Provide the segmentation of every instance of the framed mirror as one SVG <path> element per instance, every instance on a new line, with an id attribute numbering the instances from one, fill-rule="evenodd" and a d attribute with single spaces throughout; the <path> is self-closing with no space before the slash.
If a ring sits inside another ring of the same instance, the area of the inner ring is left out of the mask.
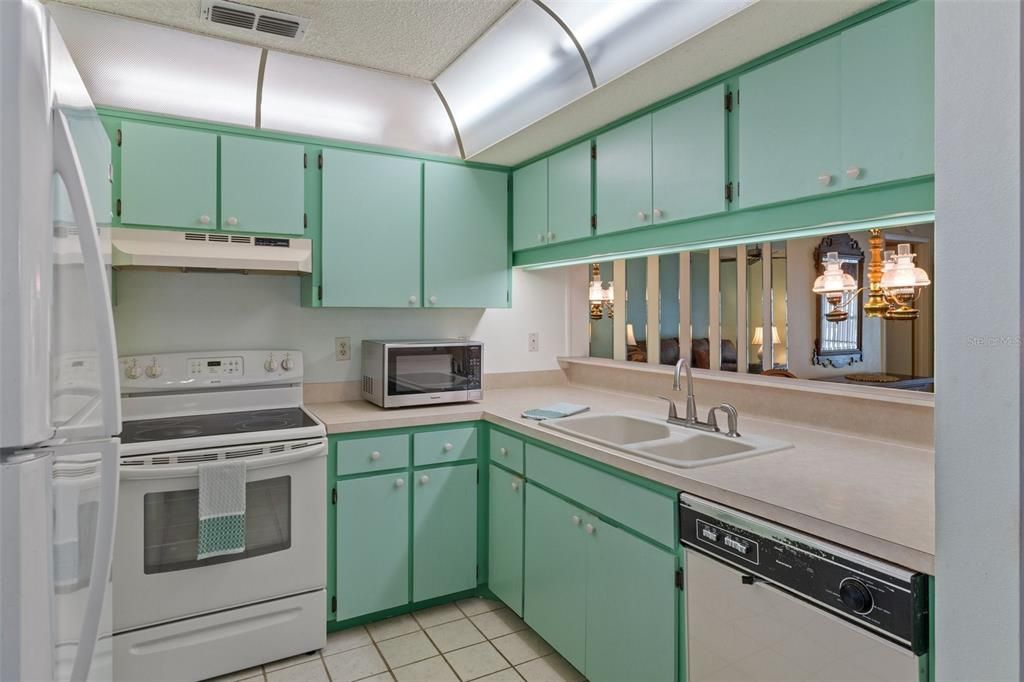
<path id="1" fill-rule="evenodd" d="M 845 367 L 851 364 L 862 362 L 864 357 L 863 321 L 863 311 L 861 297 L 856 295 L 846 308 L 850 316 L 842 322 L 832 322 L 826 319 L 827 305 L 822 296 L 818 296 L 816 306 L 816 337 L 814 347 L 813 363 L 824 367 Z M 814 252 L 816 273 L 820 274 L 824 271 L 823 260 L 828 252 L 837 252 L 843 271 L 850 275 L 860 288 L 864 286 L 864 268 L 865 256 L 857 241 L 848 234 L 844 233 L 823 238 Z"/>

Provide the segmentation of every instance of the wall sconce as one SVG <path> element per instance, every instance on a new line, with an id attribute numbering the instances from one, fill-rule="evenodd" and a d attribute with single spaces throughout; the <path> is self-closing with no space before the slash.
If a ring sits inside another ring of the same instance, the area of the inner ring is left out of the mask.
<path id="1" fill-rule="evenodd" d="M 910 244 L 899 244 L 896 252 L 888 251 L 883 255 L 883 238 L 879 229 L 871 229 L 869 240 L 871 259 L 868 269 L 868 298 L 864 305 L 864 314 L 868 317 L 876 317 L 888 320 L 916 320 L 920 312 L 911 305 L 931 282 L 926 271 L 914 265 L 915 254 L 910 251 Z M 843 271 L 837 252 L 828 252 L 824 261 L 825 271 L 815 280 L 812 290 L 815 294 L 824 296 L 830 307 L 825 316 L 830 322 L 840 322 L 849 318 L 847 308 L 866 288 L 857 288 L 857 282 L 848 274 Z"/>
<path id="2" fill-rule="evenodd" d="M 613 319 L 614 307 L 614 282 L 609 282 L 606 287 L 601 278 L 599 263 L 592 265 L 592 277 L 589 287 L 590 317 L 594 320 L 599 320 L 606 314 L 609 319 Z"/>

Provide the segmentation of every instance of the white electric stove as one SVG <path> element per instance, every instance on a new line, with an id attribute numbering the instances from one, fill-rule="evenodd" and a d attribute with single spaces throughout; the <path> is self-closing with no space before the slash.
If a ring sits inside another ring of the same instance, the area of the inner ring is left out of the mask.
<path id="1" fill-rule="evenodd" d="M 113 567 L 114 678 L 144 680 L 199 680 L 320 648 L 325 644 L 326 526 L 326 437 L 324 425 L 302 407 L 302 355 L 296 351 L 207 351 L 122 357 L 122 412 L 121 485 Z M 198 560 L 198 472 L 207 463 L 227 459 L 246 461 L 246 549 L 241 553 Z"/>

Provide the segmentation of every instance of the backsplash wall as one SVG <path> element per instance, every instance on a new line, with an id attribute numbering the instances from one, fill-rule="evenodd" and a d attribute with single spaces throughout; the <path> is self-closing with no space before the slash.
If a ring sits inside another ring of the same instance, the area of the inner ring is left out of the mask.
<path id="1" fill-rule="evenodd" d="M 302 308 L 299 303 L 299 277 L 207 272 L 124 271 L 117 273 L 117 302 L 114 313 L 120 355 L 179 351 L 275 348 L 300 350 L 304 354 L 306 382 L 356 381 L 361 377 L 361 340 L 369 338 L 411 338 L 468 337 L 485 342 L 484 373 L 497 373 L 559 369 L 556 356 L 568 354 L 571 345 L 566 302 L 568 269 L 534 271 L 513 270 L 512 309 L 376 309 Z M 352 360 L 334 360 L 334 337 L 351 337 Z M 539 333 L 539 352 L 527 352 L 527 333 Z"/>

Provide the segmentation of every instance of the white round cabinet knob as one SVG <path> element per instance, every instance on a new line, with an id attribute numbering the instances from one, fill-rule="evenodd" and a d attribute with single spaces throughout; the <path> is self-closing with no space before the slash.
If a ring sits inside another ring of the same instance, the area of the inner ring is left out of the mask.
<path id="1" fill-rule="evenodd" d="M 636 215 L 637 219 L 641 221 L 647 220 L 646 219 L 646 213 L 643 211 L 638 211 Z"/>
<path id="2" fill-rule="evenodd" d="M 577 526 L 581 525 L 582 519 L 577 515 L 573 515 L 571 518 L 573 524 Z"/>
<path id="3" fill-rule="evenodd" d="M 847 169 L 846 174 L 851 179 L 859 179 L 863 173 L 863 169 L 856 166 L 854 166 Z"/>
<path id="4" fill-rule="evenodd" d="M 505 447 L 501 447 L 500 450 L 500 454 L 504 456 L 507 456 L 508 454 L 508 449 Z"/>
<path id="5" fill-rule="evenodd" d="M 376 461 L 380 459 L 381 455 L 382 454 L 378 451 L 373 451 L 370 456 L 370 460 Z"/>
<path id="6" fill-rule="evenodd" d="M 404 486 L 405 482 L 403 478 L 400 478 L 396 479 L 394 484 L 396 488 L 400 488 Z"/>
<path id="7" fill-rule="evenodd" d="M 420 482 L 423 486 L 430 482 L 429 481 L 430 479 L 428 475 L 422 475 L 420 478 Z"/>
<path id="8" fill-rule="evenodd" d="M 453 444 L 451 443 L 445 443 L 443 447 L 443 448 L 445 452 L 449 452 L 453 450 Z"/>
<path id="9" fill-rule="evenodd" d="M 537 235 L 538 241 L 543 243 L 546 239 L 546 235 L 542 233 Z"/>
<path id="10" fill-rule="evenodd" d="M 519 489 L 520 483 L 518 480 L 513 480 L 511 484 L 513 492 Z"/>
<path id="11" fill-rule="evenodd" d="M 551 232 L 550 231 L 547 235 L 548 242 L 555 241 L 556 237 L 555 233 Z"/>
<path id="12" fill-rule="evenodd" d="M 818 180 L 822 186 L 830 186 L 832 183 L 832 174 L 823 173 L 818 176 Z"/>
<path id="13" fill-rule="evenodd" d="M 593 535 L 594 534 L 596 530 L 594 526 L 593 525 L 588 523 L 585 527 L 585 531 L 589 534 Z"/>
<path id="14" fill-rule="evenodd" d="M 656 207 L 653 211 L 653 215 L 655 219 L 661 219 L 664 215 L 662 210 L 657 208 Z"/>
<path id="15" fill-rule="evenodd" d="M 429 301 L 432 305 L 437 304 L 438 300 L 438 296 L 430 296 Z"/>
<path id="16" fill-rule="evenodd" d="M 199 221 L 200 223 L 205 225 L 210 223 L 211 220 L 209 215 L 200 215 Z"/>
<path id="17" fill-rule="evenodd" d="M 409 304 L 415 305 L 416 304 L 418 300 L 417 296 L 413 295 L 411 296 L 410 296 L 408 300 Z"/>
<path id="18" fill-rule="evenodd" d="M 237 218 L 233 216 L 227 219 L 227 224 L 231 226 L 236 226 L 239 222 Z"/>

